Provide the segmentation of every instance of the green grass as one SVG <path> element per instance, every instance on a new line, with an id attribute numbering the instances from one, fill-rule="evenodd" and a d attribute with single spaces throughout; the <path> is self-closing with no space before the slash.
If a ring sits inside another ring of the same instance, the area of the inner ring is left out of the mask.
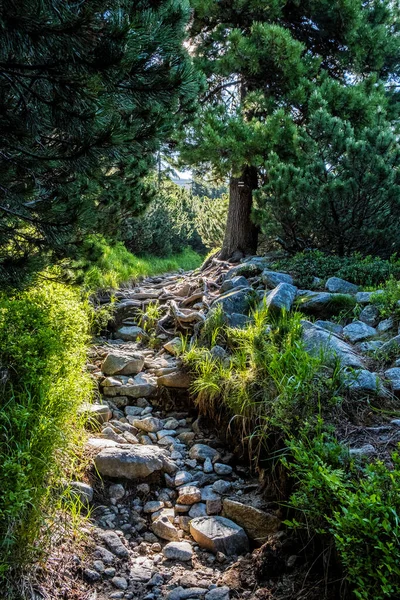
<path id="1" fill-rule="evenodd" d="M 74 281 L 85 289 L 91 291 L 96 291 L 104 289 L 114 289 L 145 277 L 152 276 L 181 269 L 185 271 L 192 270 L 200 266 L 203 260 L 201 256 L 189 248 L 184 249 L 181 253 L 162 258 L 146 255 L 139 257 L 134 255 L 121 243 L 110 245 L 102 238 L 90 238 L 85 249 L 85 257 L 72 264 L 72 276 Z"/>

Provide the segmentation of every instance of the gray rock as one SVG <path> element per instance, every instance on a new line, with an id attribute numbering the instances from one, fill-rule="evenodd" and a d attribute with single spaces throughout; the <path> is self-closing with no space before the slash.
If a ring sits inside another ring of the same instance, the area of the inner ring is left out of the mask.
<path id="1" fill-rule="evenodd" d="M 373 340 L 371 341 L 363 342 L 359 344 L 359 348 L 361 352 L 365 352 L 366 353 L 371 352 L 375 352 L 381 348 L 383 344 L 384 343 L 380 340 Z"/>
<path id="2" fill-rule="evenodd" d="M 107 404 L 93 404 L 85 402 L 81 406 L 79 410 L 79 414 L 84 414 L 87 418 L 89 424 L 102 424 L 109 421 L 112 417 L 112 412 Z"/>
<path id="3" fill-rule="evenodd" d="M 121 540 L 117 534 L 113 531 L 103 531 L 99 536 L 100 538 L 106 545 L 113 554 L 120 558 L 129 558 L 129 552 L 127 548 L 123 544 Z"/>
<path id="4" fill-rule="evenodd" d="M 114 484 L 110 486 L 109 491 L 109 496 L 117 501 L 122 499 L 123 498 L 125 494 L 125 490 L 123 485 L 119 484 Z"/>
<path id="5" fill-rule="evenodd" d="M 400 335 L 398 335 L 386 342 L 381 346 L 380 351 L 383 354 L 395 352 L 397 351 L 398 352 L 400 348 Z"/>
<path id="6" fill-rule="evenodd" d="M 325 292 L 316 292 L 300 290 L 297 295 L 297 304 L 299 309 L 303 312 L 313 315 L 323 315 L 327 316 L 339 313 L 345 306 L 349 306 L 355 302 L 354 296 L 341 294 L 337 294 Z"/>
<path id="7" fill-rule="evenodd" d="M 217 516 L 210 516 L 206 517 L 201 517 L 194 519 L 190 522 L 190 533 L 197 543 L 202 547 L 214 553 L 221 552 L 228 556 L 237 555 L 248 552 L 249 545 L 247 536 L 243 528 L 232 521 L 223 517 Z"/>
<path id="8" fill-rule="evenodd" d="M 193 478 L 193 476 L 187 471 L 178 471 L 175 476 L 175 486 L 178 487 L 186 484 L 191 482 Z"/>
<path id="9" fill-rule="evenodd" d="M 163 539 L 170 541 L 179 541 L 179 536 L 178 531 L 174 525 L 170 521 L 167 516 L 159 516 L 152 524 L 152 530 L 154 534 Z"/>
<path id="10" fill-rule="evenodd" d="M 109 353 L 101 365 L 102 372 L 107 375 L 114 375 L 118 374 L 125 375 L 137 374 L 141 372 L 144 365 L 145 359 L 144 355 L 137 353 L 131 353 L 127 354 L 115 350 Z"/>
<path id="11" fill-rule="evenodd" d="M 102 431 L 101 433 L 102 437 L 113 441 L 117 443 L 118 444 L 124 444 L 126 443 L 126 439 L 124 437 L 117 434 L 112 427 L 105 427 Z"/>
<path id="12" fill-rule="evenodd" d="M 377 327 L 377 331 L 380 333 L 384 333 L 394 328 L 394 320 L 392 317 L 388 317 L 390 318 L 384 320 L 379 323 Z"/>
<path id="13" fill-rule="evenodd" d="M 88 582 L 93 583 L 94 583 L 100 579 L 100 575 L 97 571 L 87 568 L 85 568 L 83 572 L 84 577 Z"/>
<path id="14" fill-rule="evenodd" d="M 164 508 L 164 502 L 160 501 L 149 501 L 148 503 L 147 501 L 143 508 L 143 512 L 146 514 L 150 514 L 158 511 Z"/>
<path id="15" fill-rule="evenodd" d="M 267 269 L 262 272 L 261 278 L 264 284 L 268 287 L 272 289 L 277 287 L 280 283 L 285 283 L 289 284 L 293 286 L 293 278 L 289 274 L 271 271 Z"/>
<path id="16" fill-rule="evenodd" d="M 385 371 L 385 377 L 389 380 L 391 389 L 396 396 L 400 396 L 400 368 L 398 367 L 394 367 Z"/>
<path id="17" fill-rule="evenodd" d="M 188 588 L 184 589 L 183 587 L 179 586 L 168 593 L 167 600 L 197 600 L 200 596 L 200 598 L 204 598 L 204 597 L 207 592 L 207 588 L 193 587 Z"/>
<path id="18" fill-rule="evenodd" d="M 353 350 L 351 346 L 330 332 L 319 328 L 307 321 L 303 321 L 303 338 L 305 350 L 313 356 L 322 356 L 326 364 L 331 364 L 338 360 L 342 366 L 346 366 L 356 368 L 363 368 L 364 364 L 361 358 Z"/>
<path id="19" fill-rule="evenodd" d="M 230 279 L 226 279 L 222 284 L 220 288 L 220 293 L 223 293 L 229 291 L 233 289 L 237 289 L 247 287 L 249 287 L 249 284 L 246 278 L 242 276 L 235 276 Z"/>
<path id="20" fill-rule="evenodd" d="M 315 326 L 316 326 L 331 332 L 337 335 L 342 335 L 343 331 L 343 326 L 339 324 L 335 323 L 331 321 L 318 320 L 314 322 Z"/>
<path id="21" fill-rule="evenodd" d="M 154 566 L 152 560 L 146 557 L 137 557 L 132 560 L 130 572 L 130 579 L 132 582 L 145 583 L 149 582 L 152 577 L 154 570 Z"/>
<path id="22" fill-rule="evenodd" d="M 222 306 L 223 310 L 226 315 L 234 313 L 246 314 L 249 309 L 249 304 L 253 289 L 250 287 L 245 288 L 235 289 L 219 296 L 211 305 L 211 309 L 215 308 L 220 305 Z"/>
<path id="23" fill-rule="evenodd" d="M 157 379 L 158 386 L 162 386 L 170 388 L 188 389 L 190 387 L 192 380 L 189 374 L 181 370 L 176 370 L 176 371 L 162 375 Z"/>
<path id="24" fill-rule="evenodd" d="M 347 338 L 351 343 L 361 342 L 375 336 L 377 332 L 375 328 L 371 327 L 365 323 L 361 321 L 355 321 L 343 328 L 343 336 Z"/>
<path id="25" fill-rule="evenodd" d="M 200 517 L 207 516 L 207 508 L 205 503 L 199 502 L 200 503 L 193 504 L 189 511 L 189 516 L 191 519 Z"/>
<path id="26" fill-rule="evenodd" d="M 136 419 L 132 421 L 132 426 L 138 429 L 147 433 L 155 433 L 162 430 L 163 424 L 161 420 L 155 417 L 146 417 L 142 419 Z"/>
<path id="27" fill-rule="evenodd" d="M 231 279 L 238 276 L 249 277 L 257 276 L 266 268 L 256 263 L 246 262 L 239 265 L 233 267 L 226 272 L 224 276 L 224 281 Z"/>
<path id="28" fill-rule="evenodd" d="M 193 505 L 201 500 L 201 492 L 199 488 L 195 486 L 184 486 L 178 489 L 178 498 L 177 502 L 180 504 Z"/>
<path id="29" fill-rule="evenodd" d="M 95 465 L 100 475 L 109 477 L 133 479 L 144 478 L 153 473 L 165 469 L 166 461 L 166 456 L 165 451 L 156 446 L 140 445 L 133 445 L 128 448 L 124 447 L 106 448 L 100 451 L 94 459 Z"/>
<path id="30" fill-rule="evenodd" d="M 368 292 L 358 292 L 356 295 L 356 302 L 359 304 L 368 304 L 372 301 L 373 297 L 375 297 L 381 295 L 385 293 L 384 290 L 376 290 L 378 291 Z"/>
<path id="31" fill-rule="evenodd" d="M 192 559 L 193 553 L 192 546 L 187 542 L 169 542 L 163 549 L 163 553 L 166 558 L 170 560 L 189 561 Z"/>
<path id="32" fill-rule="evenodd" d="M 216 345 L 211 348 L 210 353 L 214 359 L 218 359 L 222 361 L 223 361 L 229 358 L 229 354 L 228 353 L 225 349 L 218 345 Z"/>
<path id="33" fill-rule="evenodd" d="M 344 375 L 344 385 L 348 390 L 357 394 L 378 394 L 383 393 L 383 385 L 377 373 L 373 373 L 364 369 L 358 369 L 360 370 L 353 371 Z"/>
<path id="34" fill-rule="evenodd" d="M 353 448 L 349 450 L 350 457 L 354 458 L 358 458 L 375 456 L 377 453 L 375 447 L 370 444 L 367 444 L 359 448 Z"/>
<path id="35" fill-rule="evenodd" d="M 74 481 L 70 483 L 70 491 L 72 496 L 78 497 L 80 501 L 84 504 L 90 503 L 93 499 L 94 492 L 92 487 L 86 483 Z"/>
<path id="36" fill-rule="evenodd" d="M 210 458 L 213 462 L 217 461 L 220 457 L 219 453 L 213 448 L 204 444 L 195 444 L 190 448 L 189 455 L 190 459 L 195 459 L 204 462 L 206 458 Z"/>
<path id="37" fill-rule="evenodd" d="M 114 586 L 115 587 L 121 590 L 126 590 L 128 586 L 128 584 L 127 580 L 123 577 L 116 576 L 111 579 L 111 582 Z"/>
<path id="38" fill-rule="evenodd" d="M 213 472 L 214 470 L 213 465 L 210 458 L 206 458 L 205 463 L 204 461 L 203 469 L 204 473 L 209 474 Z"/>
<path id="39" fill-rule="evenodd" d="M 254 540 L 261 544 L 265 542 L 269 535 L 277 532 L 281 525 L 280 519 L 273 514 L 265 512 L 248 504 L 244 504 L 227 498 L 223 500 L 223 515 L 231 519 L 245 530 L 250 539 Z"/>
<path id="40" fill-rule="evenodd" d="M 206 594 L 205 599 L 206 600 L 229 600 L 230 598 L 230 591 L 229 587 L 225 586 L 221 587 L 218 587 L 211 590 Z"/>
<path id="41" fill-rule="evenodd" d="M 221 476 L 226 475 L 231 475 L 233 470 L 231 466 L 221 463 L 215 463 L 214 465 L 214 469 L 216 474 Z"/>
<path id="42" fill-rule="evenodd" d="M 219 494 L 225 494 L 230 492 L 232 486 L 230 482 L 223 480 L 218 480 L 213 483 L 212 487 L 213 491 Z"/>
<path id="43" fill-rule="evenodd" d="M 288 312 L 291 308 L 296 297 L 297 288 L 289 283 L 280 283 L 268 296 L 266 303 L 268 309 L 272 312 L 280 312 L 284 311 Z"/>
<path id="44" fill-rule="evenodd" d="M 328 291 L 332 293 L 349 294 L 356 294 L 358 291 L 358 286 L 340 278 L 336 277 L 330 277 L 326 282 L 325 286 Z"/>
<path id="45" fill-rule="evenodd" d="M 163 346 L 166 351 L 175 356 L 181 353 L 182 347 L 182 340 L 180 337 L 176 337 L 169 341 Z"/>
<path id="46" fill-rule="evenodd" d="M 228 326 L 234 328 L 239 329 L 243 329 L 247 327 L 252 321 L 250 317 L 246 315 L 237 313 L 225 314 L 225 321 Z"/>
<path id="47" fill-rule="evenodd" d="M 144 330 L 140 327 L 136 326 L 124 326 L 118 329 L 116 333 L 116 337 L 125 341 L 134 341 L 144 339 L 148 337 Z"/>
<path id="48" fill-rule="evenodd" d="M 376 327 L 379 321 L 379 309 L 374 305 L 367 305 L 361 312 L 359 316 L 359 320 L 363 322 L 372 327 Z"/>
<path id="49" fill-rule="evenodd" d="M 104 385 L 108 381 L 102 382 L 104 395 L 113 397 L 117 395 L 126 396 L 133 398 L 150 397 L 154 395 L 157 391 L 157 379 L 154 377 L 146 373 L 140 373 L 132 378 L 125 376 L 119 376 L 120 380 L 120 385 Z"/>

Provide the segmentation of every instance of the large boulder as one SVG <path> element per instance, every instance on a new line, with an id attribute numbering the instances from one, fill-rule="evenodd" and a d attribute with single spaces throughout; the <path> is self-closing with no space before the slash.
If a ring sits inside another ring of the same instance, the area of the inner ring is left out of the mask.
<path id="1" fill-rule="evenodd" d="M 325 286 L 328 291 L 333 293 L 348 294 L 356 294 L 358 291 L 358 286 L 340 278 L 336 277 L 330 277 L 326 282 Z"/>
<path id="2" fill-rule="evenodd" d="M 271 271 L 267 269 L 262 272 L 261 278 L 266 287 L 273 289 L 282 283 L 286 283 L 292 285 L 293 285 L 293 278 L 289 274 L 278 272 Z"/>
<path id="3" fill-rule="evenodd" d="M 289 283 L 280 283 L 268 296 L 266 300 L 266 305 L 271 312 L 275 312 L 277 313 L 286 311 L 287 313 L 291 308 L 296 297 L 297 288 Z"/>
<path id="4" fill-rule="evenodd" d="M 221 552 L 228 556 L 237 555 L 248 552 L 249 546 L 248 538 L 243 528 L 232 521 L 226 518 L 218 516 L 209 516 L 205 517 L 200 517 L 193 519 L 190 523 L 190 533 L 197 543 L 202 547 L 214 553 Z"/>
<path id="5" fill-rule="evenodd" d="M 344 327 L 343 332 L 343 336 L 347 339 L 352 343 L 361 342 L 373 337 L 377 334 L 376 329 L 368 325 L 362 321 L 357 320 Z"/>
<path id="6" fill-rule="evenodd" d="M 244 504 L 228 498 L 223 499 L 223 515 L 232 520 L 243 528 L 249 537 L 251 539 L 261 544 L 265 542 L 269 535 L 275 533 L 279 530 L 281 523 L 280 519 L 274 515 L 263 511 L 248 504 Z"/>
<path id="7" fill-rule="evenodd" d="M 313 356 L 322 357 L 326 364 L 331 364 L 337 361 L 343 366 L 358 368 L 364 368 L 363 360 L 356 354 L 351 346 L 339 338 L 333 333 L 315 326 L 312 322 L 302 321 L 303 328 L 303 332 L 302 336 L 304 345 L 306 351 Z"/>
<path id="8" fill-rule="evenodd" d="M 140 373 L 133 378 L 129 378 L 128 376 L 117 376 L 114 378 L 107 378 L 102 383 L 104 395 L 112 397 L 115 396 L 127 396 L 133 398 L 150 397 L 156 394 L 158 387 L 156 378 L 146 373 Z"/>
<path id="9" fill-rule="evenodd" d="M 144 355 L 138 352 L 128 354 L 115 349 L 107 355 L 101 366 L 102 372 L 106 375 L 112 376 L 117 374 L 122 375 L 135 375 L 141 372 L 143 368 L 145 360 Z"/>
<path id="10" fill-rule="evenodd" d="M 378 374 L 369 371 L 365 369 L 358 369 L 344 374 L 343 383 L 346 389 L 347 389 L 352 393 L 359 395 L 367 394 L 380 395 L 385 395 L 385 391 L 381 380 Z"/>
<path id="11" fill-rule="evenodd" d="M 167 459 L 166 451 L 154 445 L 134 445 L 129 447 L 119 446 L 112 448 L 106 448 L 100 451 L 97 455 L 94 460 L 95 465 L 100 475 L 115 478 L 138 479 L 147 477 L 153 473 L 164 469 Z"/>
<path id="12" fill-rule="evenodd" d="M 248 312 L 251 297 L 253 293 L 253 289 L 250 286 L 245 288 L 235 289 L 219 296 L 211 305 L 211 309 L 215 308 L 221 304 L 224 313 L 228 314 L 237 313 L 244 314 Z"/>

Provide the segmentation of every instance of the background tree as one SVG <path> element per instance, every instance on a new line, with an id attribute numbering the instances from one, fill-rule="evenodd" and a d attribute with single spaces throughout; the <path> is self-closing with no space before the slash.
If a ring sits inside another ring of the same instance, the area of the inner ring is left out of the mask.
<path id="1" fill-rule="evenodd" d="M 271 152 L 285 163 L 299 155 L 299 129 L 306 121 L 312 108 L 312 96 L 328 79 L 346 88 L 365 82 L 371 82 L 361 90 L 368 95 L 376 81 L 388 81 L 398 70 L 399 50 L 397 8 L 391 1 L 307 0 L 301 2 L 276 0 L 254 0 L 244 3 L 240 0 L 191 0 L 194 16 L 191 28 L 192 45 L 198 67 L 207 76 L 209 87 L 202 100 L 202 107 L 195 125 L 188 130 L 183 149 L 184 161 L 209 163 L 218 174 L 230 177 L 230 199 L 226 233 L 220 257 L 227 258 L 237 250 L 243 254 L 256 252 L 258 229 L 251 219 L 254 191 L 268 179 L 267 162 Z M 332 116 L 359 121 L 361 117 L 352 110 L 351 95 L 341 94 L 342 104 L 333 105 Z"/>
<path id="2" fill-rule="evenodd" d="M 111 235 L 116 234 L 122 219 L 139 211 L 145 205 L 147 188 L 141 182 L 152 166 L 157 148 L 192 108 L 198 88 L 188 55 L 182 44 L 188 17 L 188 6 L 185 1 L 163 0 L 118 1 L 111 3 L 105 0 L 84 0 L 78 3 L 66 0 L 3 0 L 0 10 L 0 280 L 13 283 L 24 272 L 42 267 L 46 262 L 72 254 L 88 232 L 105 231 Z"/>

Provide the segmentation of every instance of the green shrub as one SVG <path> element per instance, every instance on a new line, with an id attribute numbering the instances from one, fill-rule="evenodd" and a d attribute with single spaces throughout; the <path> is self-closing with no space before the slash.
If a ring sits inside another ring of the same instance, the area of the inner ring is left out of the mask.
<path id="1" fill-rule="evenodd" d="M 77 407 L 91 396 L 90 379 L 84 373 L 89 324 L 88 310 L 77 292 L 62 284 L 39 279 L 31 289 L 11 295 L 0 294 L 0 364 L 7 376 L 0 389 L 0 575 L 6 577 L 9 569 L 38 556 L 42 549 L 39 540 L 39 533 L 44 522 L 51 514 L 56 490 L 59 486 L 63 467 L 71 464 L 74 452 L 72 441 L 76 442 L 81 431 L 76 416 Z"/>
<path id="2" fill-rule="evenodd" d="M 308 252 L 303 252 L 276 262 L 273 268 L 280 269 L 293 273 L 300 286 L 305 287 L 312 285 L 314 277 L 318 277 L 324 280 L 332 276 L 337 276 L 362 286 L 369 287 L 376 287 L 385 282 L 391 277 L 400 278 L 400 260 L 395 256 L 388 260 L 370 256 L 363 257 L 359 254 L 343 257 L 327 254 L 317 250 Z"/>

